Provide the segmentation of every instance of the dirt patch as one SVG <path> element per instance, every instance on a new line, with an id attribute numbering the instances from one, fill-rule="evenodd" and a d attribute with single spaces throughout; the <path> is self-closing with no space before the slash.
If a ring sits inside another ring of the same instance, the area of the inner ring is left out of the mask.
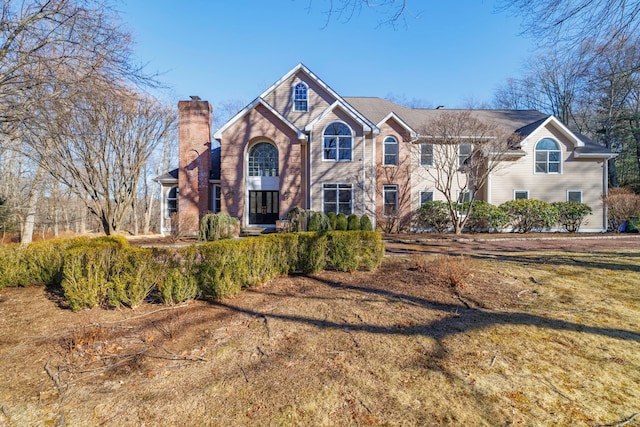
<path id="1" fill-rule="evenodd" d="M 457 295 L 450 286 L 432 282 L 422 255 L 389 257 L 378 271 L 351 273 L 324 272 L 309 276 L 284 277 L 221 301 L 196 301 L 172 308 L 146 303 L 134 311 L 93 309 L 74 313 L 60 308 L 53 294 L 42 288 L 8 288 L 0 291 L 0 425 L 106 425 L 110 426 L 233 425 L 560 425 L 592 426 L 625 420 L 640 410 L 640 352 L 640 252 L 631 250 L 548 253 L 482 249 L 491 253 L 481 257 L 474 241 L 466 252 L 475 254 L 473 268 Z"/>

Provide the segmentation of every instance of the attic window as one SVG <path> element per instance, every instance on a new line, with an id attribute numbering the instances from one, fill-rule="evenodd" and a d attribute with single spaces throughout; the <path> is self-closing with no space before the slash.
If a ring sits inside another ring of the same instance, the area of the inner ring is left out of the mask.
<path id="1" fill-rule="evenodd" d="M 304 83 L 298 83 L 294 89 L 294 111 L 299 111 L 304 112 L 308 111 L 308 86 Z"/>
<path id="2" fill-rule="evenodd" d="M 561 150 L 559 144 L 554 139 L 548 138 L 543 138 L 535 145 L 535 173 L 544 173 L 549 174 L 561 172 Z"/>

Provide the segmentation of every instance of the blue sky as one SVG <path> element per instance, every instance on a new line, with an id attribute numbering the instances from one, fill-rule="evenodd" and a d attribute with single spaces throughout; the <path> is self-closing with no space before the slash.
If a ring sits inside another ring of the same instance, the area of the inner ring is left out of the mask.
<path id="1" fill-rule="evenodd" d="M 490 102 L 495 88 L 507 78 L 521 75 L 522 64 L 533 52 L 533 41 L 520 36 L 520 20 L 505 13 L 495 13 L 495 3 L 491 0 L 433 1 L 410 0 L 406 23 L 393 27 L 379 24 L 385 15 L 383 10 L 365 8 L 349 20 L 334 19 L 327 23 L 326 12 L 330 0 L 181 0 L 124 0 L 118 7 L 124 22 L 134 36 L 136 56 L 147 65 L 147 71 L 162 71 L 160 79 L 173 89 L 162 96 L 172 102 L 196 94 L 214 104 L 230 101 L 249 102 L 301 61 L 342 96 L 390 96 L 420 100 L 428 106 L 465 107 L 470 99 Z"/>

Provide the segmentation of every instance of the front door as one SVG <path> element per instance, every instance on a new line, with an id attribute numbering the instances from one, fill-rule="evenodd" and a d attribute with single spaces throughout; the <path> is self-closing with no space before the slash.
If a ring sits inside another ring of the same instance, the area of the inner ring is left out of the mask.
<path id="1" fill-rule="evenodd" d="M 279 191 L 249 191 L 249 224 L 274 224 L 279 218 Z"/>

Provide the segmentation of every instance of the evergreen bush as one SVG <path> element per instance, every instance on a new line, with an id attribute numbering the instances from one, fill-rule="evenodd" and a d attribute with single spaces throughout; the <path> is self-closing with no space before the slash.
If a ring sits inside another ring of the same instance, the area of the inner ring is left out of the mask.
<path id="1" fill-rule="evenodd" d="M 510 217 L 510 222 L 515 232 L 525 233 L 533 231 L 539 231 L 554 226 L 558 221 L 558 210 L 551 204 L 543 201 L 532 199 L 518 199 L 505 202 L 499 206 Z"/>
<path id="2" fill-rule="evenodd" d="M 348 226 L 347 217 L 344 213 L 341 212 L 337 214 L 336 223 L 334 230 L 339 231 L 346 231 Z"/>
<path id="3" fill-rule="evenodd" d="M 198 237 L 199 241 L 212 241 L 231 238 L 234 236 L 239 228 L 239 220 L 230 216 L 225 211 L 217 214 L 209 213 L 203 216 L 200 222 Z"/>
<path id="4" fill-rule="evenodd" d="M 117 259 L 113 263 L 109 276 L 110 280 L 107 290 L 107 301 L 109 305 L 116 307 L 126 306 L 131 308 L 135 308 L 141 304 L 149 294 L 157 285 L 159 281 L 161 273 L 161 264 L 155 260 L 152 250 L 139 248 L 126 248 L 119 251 Z"/>
<path id="5" fill-rule="evenodd" d="M 380 233 L 364 231 L 350 232 L 335 231 L 328 234 L 328 254 L 329 262 L 333 268 L 339 271 L 344 271 L 351 272 L 360 269 L 372 270 L 378 267 L 382 261 L 384 254 L 384 244 Z"/>
<path id="6" fill-rule="evenodd" d="M 299 207 L 293 207 L 287 215 L 287 219 L 290 225 L 290 230 L 293 232 L 302 232 L 307 231 L 309 216 L 309 212 Z"/>
<path id="7" fill-rule="evenodd" d="M 509 222 L 509 216 L 500 208 L 484 201 L 474 201 L 471 211 L 468 215 L 466 226 L 471 232 L 479 232 L 486 231 L 490 232 L 495 231 L 499 231 L 505 227 Z M 465 211 L 469 212 L 468 207 Z"/>
<path id="8" fill-rule="evenodd" d="M 360 219 L 360 229 L 363 231 L 373 231 L 373 228 L 372 223 L 368 215 L 364 213 Z"/>
<path id="9" fill-rule="evenodd" d="M 357 215 L 355 214 L 350 214 L 347 219 L 347 230 L 352 231 L 359 231 L 360 229 L 360 221 Z"/>
<path id="10" fill-rule="evenodd" d="M 328 216 L 323 213 L 319 212 L 311 212 L 308 224 L 308 231 L 313 232 L 323 232 L 331 230 L 331 225 Z"/>
<path id="11" fill-rule="evenodd" d="M 578 202 L 556 202 L 552 204 L 558 210 L 558 222 L 566 231 L 573 232 L 577 232 L 587 216 L 592 213 L 592 208 L 588 205 Z"/>
<path id="12" fill-rule="evenodd" d="M 421 206 L 416 213 L 414 220 L 414 225 L 420 229 L 434 229 L 438 232 L 445 232 L 453 226 L 447 203 L 440 201 L 429 201 Z"/>
<path id="13" fill-rule="evenodd" d="M 330 226 L 330 230 L 335 230 L 336 228 L 336 226 L 337 216 L 335 212 L 329 212 L 327 215 L 329 220 Z"/>

